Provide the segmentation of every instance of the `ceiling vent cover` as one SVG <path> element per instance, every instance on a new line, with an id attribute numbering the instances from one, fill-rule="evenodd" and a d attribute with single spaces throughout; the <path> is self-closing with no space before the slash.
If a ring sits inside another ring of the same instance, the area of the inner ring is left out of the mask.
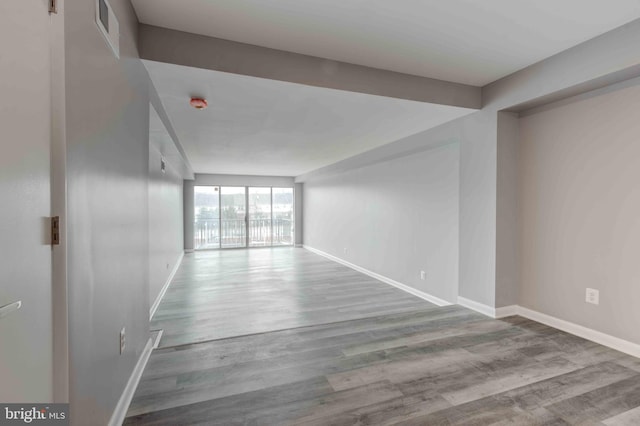
<path id="1" fill-rule="evenodd" d="M 107 43 L 116 57 L 119 58 L 119 24 L 115 15 L 108 1 L 106 0 L 96 0 L 96 23 Z"/>

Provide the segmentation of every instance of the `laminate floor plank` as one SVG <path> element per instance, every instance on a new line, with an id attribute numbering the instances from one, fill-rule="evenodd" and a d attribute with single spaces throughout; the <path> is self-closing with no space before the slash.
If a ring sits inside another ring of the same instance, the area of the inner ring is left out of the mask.
<path id="1" fill-rule="evenodd" d="M 636 374 L 630 377 L 611 384 L 606 385 L 580 395 L 547 406 L 548 409 L 571 424 L 594 425 L 633 409 L 640 407 L 640 375 Z"/>
<path id="2" fill-rule="evenodd" d="M 240 250 L 197 252 L 186 256 L 152 320 L 152 329 L 164 329 L 164 334 L 159 346 L 163 347 L 325 323 L 329 320 L 334 321 L 358 319 L 366 316 L 406 312 L 435 306 L 429 303 L 343 266 L 322 258 L 303 249 L 287 248 Z"/>
<path id="3" fill-rule="evenodd" d="M 613 417 L 603 420 L 602 424 L 603 423 L 608 426 L 635 426 L 640 425 L 640 407 L 636 407 L 636 408 L 623 412 Z"/>
<path id="4" fill-rule="evenodd" d="M 186 256 L 152 322 L 152 329 L 164 329 L 159 348 L 153 351 L 129 409 L 126 425 L 452 425 L 640 425 L 640 360 L 544 325 L 517 316 L 495 320 L 456 305 L 439 307 L 302 249 L 276 248 L 270 249 L 200 252 Z"/>

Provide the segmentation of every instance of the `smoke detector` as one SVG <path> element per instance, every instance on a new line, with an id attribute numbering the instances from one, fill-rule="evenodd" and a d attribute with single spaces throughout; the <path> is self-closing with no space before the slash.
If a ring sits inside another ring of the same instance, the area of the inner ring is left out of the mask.
<path id="1" fill-rule="evenodd" d="M 206 99 L 200 98 L 191 98 L 190 103 L 191 106 L 199 110 L 202 110 L 208 107 L 208 103 L 207 103 Z"/>

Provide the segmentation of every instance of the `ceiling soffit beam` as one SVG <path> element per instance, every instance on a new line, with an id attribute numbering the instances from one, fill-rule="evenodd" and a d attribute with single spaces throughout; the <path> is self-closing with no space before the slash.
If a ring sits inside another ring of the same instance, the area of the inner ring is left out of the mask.
<path id="1" fill-rule="evenodd" d="M 640 76 L 640 18 L 584 42 L 523 69 L 483 87 L 483 95 L 484 107 L 496 110 L 522 111 L 600 88 L 626 80 Z"/>
<path id="2" fill-rule="evenodd" d="M 139 46 L 141 58 L 154 61 L 224 72 L 327 88 L 451 106 L 479 109 L 482 105 L 481 88 L 472 86 L 400 73 L 267 48 L 142 24 L 139 29 Z"/>

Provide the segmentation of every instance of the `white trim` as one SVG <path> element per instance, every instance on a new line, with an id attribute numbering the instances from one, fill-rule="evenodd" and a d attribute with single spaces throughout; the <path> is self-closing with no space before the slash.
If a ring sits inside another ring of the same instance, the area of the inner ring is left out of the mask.
<path id="1" fill-rule="evenodd" d="M 153 347 L 153 342 L 151 338 L 149 338 L 127 383 L 113 413 L 109 422 L 109 426 L 120 426 L 125 419 L 130 404 L 152 351 Z"/>
<path id="2" fill-rule="evenodd" d="M 175 264 L 163 287 L 159 293 L 150 309 L 150 314 L 149 318 L 151 319 L 155 313 L 158 307 L 168 288 L 172 281 L 180 266 L 184 256 L 184 252 L 181 252 L 176 263 Z"/>
<path id="3" fill-rule="evenodd" d="M 307 250 L 348 267 L 397 288 L 436 305 L 441 306 L 447 306 L 452 305 L 452 303 L 416 289 L 361 267 L 344 260 L 332 255 L 311 247 L 304 245 L 302 247 Z"/>
<path id="4" fill-rule="evenodd" d="M 516 315 L 518 315 L 520 306 L 516 305 L 510 305 L 505 307 L 495 308 L 494 317 L 494 318 L 498 319 Z"/>
<path id="5" fill-rule="evenodd" d="M 111 49 L 117 59 L 120 59 L 120 53 L 119 40 L 120 36 L 119 23 L 115 14 L 108 0 L 103 0 L 107 7 L 109 30 L 105 27 L 100 19 L 100 13 L 99 0 L 95 0 L 95 22 L 108 45 Z"/>
<path id="6" fill-rule="evenodd" d="M 503 318 L 509 316 L 517 315 L 546 325 L 608 347 L 633 356 L 640 358 L 640 344 L 638 344 L 603 333 L 577 324 L 517 305 L 513 305 L 499 308 L 494 308 L 463 297 L 458 297 L 458 304 L 493 318 Z"/>
<path id="7" fill-rule="evenodd" d="M 640 345 L 623 339 L 619 338 L 567 321 L 517 305 L 512 305 L 496 308 L 460 296 L 456 299 L 458 304 L 495 319 L 517 315 L 583 338 L 632 356 L 640 358 Z M 450 303 L 438 298 L 358 266 L 339 258 L 303 244 L 303 248 L 324 257 L 407 292 L 437 305 L 442 306 L 452 305 Z"/>
<path id="8" fill-rule="evenodd" d="M 489 306 L 466 298 L 458 296 L 457 301 L 458 304 L 465 307 L 473 310 L 482 314 L 490 317 L 495 319 L 496 312 L 495 308 Z"/>
<path id="9" fill-rule="evenodd" d="M 518 306 L 518 315 L 583 338 L 608 347 L 630 355 L 636 357 L 640 358 L 640 345 L 635 343 L 612 336 L 580 325 L 545 314 L 520 306 Z"/>
<path id="10" fill-rule="evenodd" d="M 470 299 L 465 298 L 461 296 L 458 296 L 457 303 L 462 306 L 466 307 L 489 317 L 497 319 L 515 315 L 518 315 L 518 305 L 511 305 L 503 307 L 495 308 Z"/>
<path id="11" fill-rule="evenodd" d="M 157 331 L 158 333 L 155 340 L 153 344 L 153 349 L 157 349 L 159 346 L 161 339 L 163 335 L 164 330 L 162 329 L 158 329 L 160 330 L 151 330 L 153 331 Z"/>

